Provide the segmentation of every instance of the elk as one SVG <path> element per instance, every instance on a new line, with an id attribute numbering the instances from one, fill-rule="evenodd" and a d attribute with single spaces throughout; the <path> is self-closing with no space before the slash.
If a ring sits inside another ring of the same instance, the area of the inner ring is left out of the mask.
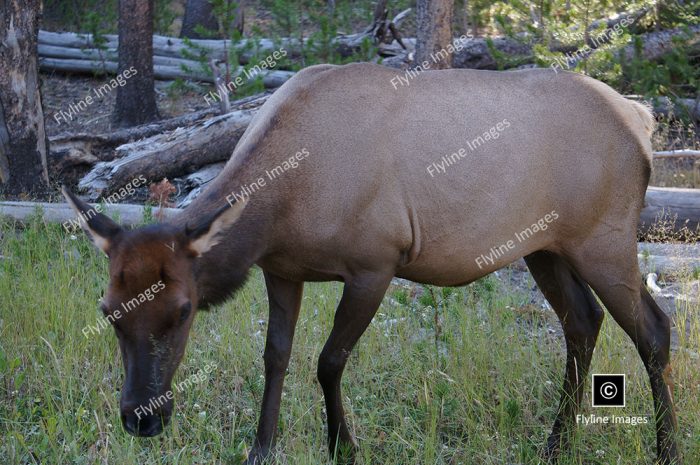
<path id="1" fill-rule="evenodd" d="M 627 100 L 603 83 L 577 74 L 544 70 L 501 72 L 465 70 L 426 71 L 413 76 L 408 86 L 392 87 L 395 71 L 378 65 L 352 64 L 343 66 L 321 65 L 304 69 L 275 92 L 254 118 L 222 172 L 188 208 L 159 224 L 127 231 L 102 214 L 88 215 L 90 206 L 68 191 L 63 191 L 92 240 L 109 258 L 109 283 L 101 306 L 106 315 L 156 282 L 165 284 L 153 299 L 114 322 L 126 373 L 120 403 L 123 425 L 129 433 L 143 437 L 159 434 L 172 415 L 173 401 L 169 399 L 148 416 L 135 416 L 135 409 L 167 391 L 183 354 L 195 311 L 225 301 L 243 282 L 253 264 L 263 270 L 269 302 L 269 323 L 264 353 L 265 385 L 257 433 L 248 463 L 260 463 L 273 445 L 281 396 L 305 281 L 342 281 L 344 285 L 331 332 L 319 356 L 317 375 L 326 401 L 329 453 L 348 449 L 351 462 L 354 440 L 345 421 L 340 380 L 352 349 L 370 323 L 393 277 L 439 286 L 465 285 L 523 257 L 535 280 L 561 321 L 567 348 L 565 376 L 558 412 L 544 452 L 549 459 L 558 456 L 572 430 L 604 313 L 595 296 L 632 339 L 647 369 L 655 407 L 658 460 L 663 464 L 678 463 L 670 358 L 670 321 L 643 286 L 637 260 L 636 230 L 650 173 L 653 117 L 644 106 Z M 547 225 L 523 236 L 522 232 L 549 214 Z"/>

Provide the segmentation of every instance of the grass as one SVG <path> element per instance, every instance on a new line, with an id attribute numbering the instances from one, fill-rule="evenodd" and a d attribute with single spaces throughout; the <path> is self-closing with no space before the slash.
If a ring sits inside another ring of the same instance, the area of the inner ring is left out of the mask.
<path id="1" fill-rule="evenodd" d="M 106 284 L 106 258 L 97 253 L 82 235 L 72 238 L 58 226 L 35 221 L 20 230 L 14 223 L 1 224 L 0 276 L 0 464 L 90 464 L 99 463 L 144 464 L 237 463 L 253 439 L 263 387 L 263 349 L 267 307 L 262 274 L 255 269 L 247 285 L 227 304 L 197 316 L 185 358 L 174 381 L 178 383 L 213 362 L 218 366 L 206 380 L 176 394 L 176 415 L 164 434 L 155 438 L 133 438 L 124 431 L 119 421 L 118 404 L 123 371 L 113 330 L 86 338 L 80 330 L 97 319 L 97 302 Z M 437 297 L 413 299 L 401 288 L 393 288 L 350 359 L 344 380 L 344 397 L 349 423 L 360 442 L 359 464 L 536 464 L 555 415 L 564 364 L 564 342 L 550 330 L 552 312 L 533 309 L 527 292 L 508 287 L 493 276 L 466 287 L 437 293 Z M 284 390 L 277 449 L 271 464 L 327 464 L 323 398 L 315 377 L 315 362 L 330 328 L 341 289 L 340 284 L 307 284 L 291 362 Z M 681 447 L 686 464 L 700 463 L 700 359 L 700 307 L 681 302 L 677 310 L 680 338 L 673 358 Z M 602 425 L 579 427 L 571 452 L 563 457 L 562 464 L 652 463 L 655 451 L 653 421 L 644 426 Z M 653 415 L 646 373 L 631 343 L 610 317 L 606 318 L 592 365 L 595 373 L 627 373 L 629 405 L 622 409 L 593 409 L 587 392 L 582 414 Z M 438 319 L 430 305 L 438 301 Z"/>

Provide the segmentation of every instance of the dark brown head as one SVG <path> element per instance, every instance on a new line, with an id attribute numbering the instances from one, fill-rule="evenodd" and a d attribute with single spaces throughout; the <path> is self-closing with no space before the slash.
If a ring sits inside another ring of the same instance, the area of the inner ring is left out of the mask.
<path id="1" fill-rule="evenodd" d="M 152 225 L 132 230 L 125 229 L 63 188 L 64 195 L 77 214 L 81 227 L 87 232 L 94 244 L 109 257 L 109 284 L 101 303 L 101 310 L 115 330 L 120 346 L 125 373 L 120 405 L 122 422 L 128 432 L 137 436 L 153 436 L 159 434 L 170 419 L 173 407 L 172 378 L 183 355 L 198 301 L 194 270 L 195 259 L 215 246 L 222 233 L 238 219 L 246 203 L 241 202 L 222 208 L 197 225 L 190 225 L 181 228 L 165 224 Z"/>

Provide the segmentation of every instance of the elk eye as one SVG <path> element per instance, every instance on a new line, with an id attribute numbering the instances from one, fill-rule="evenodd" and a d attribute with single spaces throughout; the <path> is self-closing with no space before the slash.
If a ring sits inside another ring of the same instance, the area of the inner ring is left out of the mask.
<path id="1" fill-rule="evenodd" d="M 180 307 L 180 312 L 179 323 L 182 323 L 187 320 L 192 309 L 191 303 L 187 302 Z"/>

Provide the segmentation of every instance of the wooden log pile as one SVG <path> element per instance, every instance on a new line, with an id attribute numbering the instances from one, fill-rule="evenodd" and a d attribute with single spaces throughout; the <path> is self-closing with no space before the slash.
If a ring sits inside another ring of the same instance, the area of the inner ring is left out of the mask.
<path id="1" fill-rule="evenodd" d="M 99 47 L 91 34 L 81 34 L 69 32 L 58 33 L 40 30 L 38 48 L 40 70 L 50 72 L 66 72 L 99 75 L 112 75 L 117 73 L 118 63 L 117 48 L 119 38 L 115 35 L 106 35 L 101 38 Z M 220 61 L 224 60 L 227 48 L 231 47 L 230 40 L 225 44 L 223 40 L 192 40 L 189 45 L 182 39 L 154 35 L 154 75 L 156 79 L 165 80 L 185 79 L 213 83 L 214 79 L 207 66 L 207 57 Z M 256 41 L 245 39 L 240 43 L 233 45 L 250 51 L 240 54 L 242 65 L 258 66 L 258 63 L 248 63 L 253 54 L 250 50 L 259 51 L 263 56 L 285 46 L 289 40 L 283 39 L 279 45 L 268 39 Z M 293 72 L 279 69 L 262 69 L 249 79 L 261 76 L 265 87 L 270 88 L 278 87 L 293 75 Z M 236 66 L 231 70 L 232 76 L 245 75 L 243 66 Z M 203 57 L 201 61 L 192 57 Z M 224 74 L 223 63 L 219 63 Z"/>

